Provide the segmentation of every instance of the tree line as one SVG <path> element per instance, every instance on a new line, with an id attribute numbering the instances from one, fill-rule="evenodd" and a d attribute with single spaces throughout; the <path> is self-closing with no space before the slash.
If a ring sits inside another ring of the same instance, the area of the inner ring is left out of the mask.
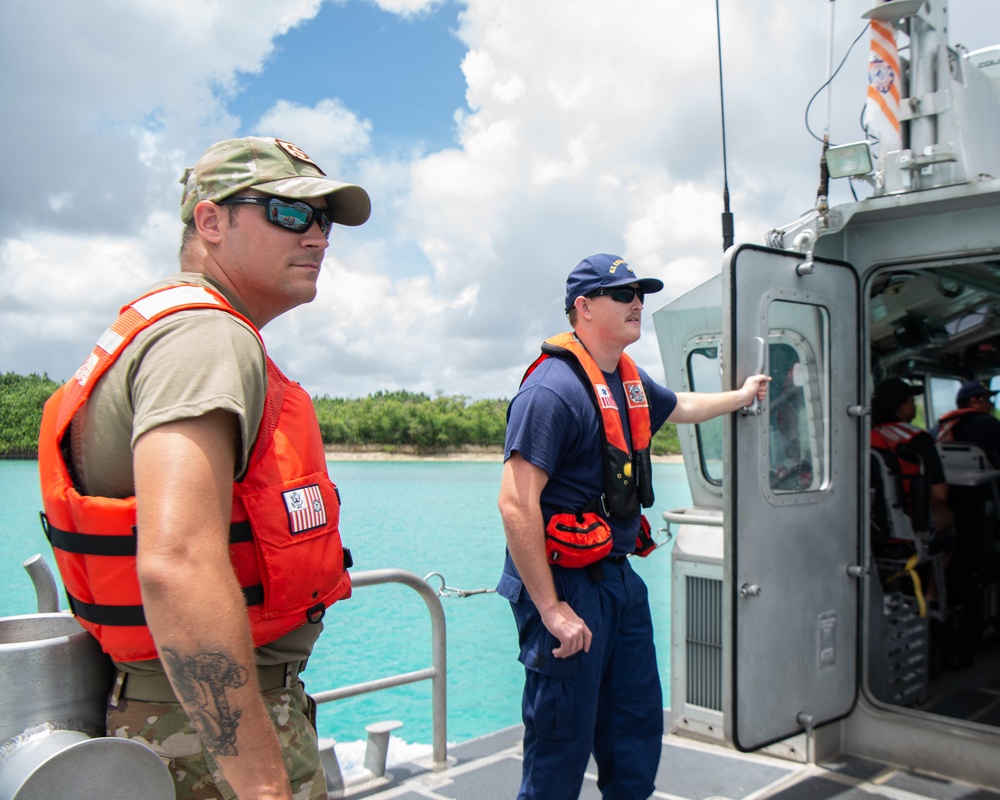
<path id="1" fill-rule="evenodd" d="M 471 400 L 464 396 L 430 395 L 403 390 L 379 391 L 362 398 L 313 397 L 324 445 L 333 448 L 380 448 L 389 452 L 402 448 L 425 454 L 453 452 L 469 445 L 486 448 L 503 448 L 508 399 Z M 38 433 L 43 404 L 60 385 L 44 374 L 23 376 L 9 372 L 0 375 L 0 458 L 35 458 L 37 450 Z M 680 453 L 675 425 L 667 422 L 654 438 L 652 448 L 654 456 Z"/>
<path id="2" fill-rule="evenodd" d="M 39 429 L 43 405 L 60 384 L 43 375 L 34 374 L 23 376 L 9 372 L 0 374 L 0 458 L 36 458 Z"/>

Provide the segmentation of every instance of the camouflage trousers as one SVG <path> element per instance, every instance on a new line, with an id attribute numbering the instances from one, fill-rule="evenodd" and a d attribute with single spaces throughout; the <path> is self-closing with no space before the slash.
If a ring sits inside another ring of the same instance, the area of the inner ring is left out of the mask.
<path id="1" fill-rule="evenodd" d="M 177 800 L 236 800 L 236 795 L 222 776 L 215 762 L 202 746 L 201 740 L 179 703 L 138 701 L 120 698 L 117 707 L 107 706 L 107 735 L 139 740 L 153 749 L 166 763 L 175 781 L 175 788 Z M 263 693 L 264 700 L 278 735 L 295 800 L 327 800 L 325 776 L 319 756 L 317 736 L 313 722 L 315 706 L 300 682 L 296 687 L 276 689 Z"/>

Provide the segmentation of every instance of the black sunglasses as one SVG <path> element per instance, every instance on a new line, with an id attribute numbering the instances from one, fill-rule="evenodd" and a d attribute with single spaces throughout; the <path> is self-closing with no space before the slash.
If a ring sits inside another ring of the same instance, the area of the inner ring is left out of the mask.
<path id="1" fill-rule="evenodd" d="M 244 197 L 232 197 L 217 201 L 217 205 L 233 205 L 242 204 L 263 206 L 266 210 L 266 221 L 287 230 L 299 233 L 307 231 L 315 219 L 319 224 L 321 232 L 328 239 L 334 222 L 326 211 L 319 210 L 306 203 L 288 200 L 276 197 L 242 196 Z"/>
<path id="2" fill-rule="evenodd" d="M 587 297 L 604 296 L 609 296 L 612 300 L 622 303 L 630 303 L 637 295 L 640 303 L 644 302 L 644 297 L 645 293 L 641 288 L 635 287 L 619 287 L 621 288 L 599 289 L 587 295 Z"/>

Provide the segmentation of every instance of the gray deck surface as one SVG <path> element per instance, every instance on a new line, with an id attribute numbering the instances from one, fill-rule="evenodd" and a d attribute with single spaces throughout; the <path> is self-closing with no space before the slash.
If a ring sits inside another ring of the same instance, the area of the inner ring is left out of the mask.
<path id="1" fill-rule="evenodd" d="M 1000 800 L 1000 792 L 902 768 L 845 755 L 818 765 L 805 765 L 768 756 L 743 753 L 672 736 L 665 736 L 654 796 L 663 800 L 759 800 L 764 797 L 785 800 L 914 800 Z M 454 763 L 445 771 L 433 772 L 425 765 L 410 763 L 390 766 L 394 781 L 381 789 L 347 796 L 382 800 L 514 800 L 521 778 L 521 727 L 517 726 L 449 748 L 449 759 Z M 600 800 L 595 766 L 592 760 L 580 796 L 581 800 Z"/>

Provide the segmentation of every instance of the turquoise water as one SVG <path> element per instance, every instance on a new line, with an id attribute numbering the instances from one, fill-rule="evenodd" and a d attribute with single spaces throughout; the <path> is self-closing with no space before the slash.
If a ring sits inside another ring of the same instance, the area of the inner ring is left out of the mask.
<path id="1" fill-rule="evenodd" d="M 495 587 L 503 561 L 504 537 L 496 502 L 502 465 L 498 462 L 372 462 L 331 461 L 328 469 L 343 493 L 342 534 L 355 559 L 355 570 L 399 568 L 424 576 L 431 572 L 442 573 L 448 586 L 466 590 Z M 519 722 L 522 669 L 518 663 L 516 635 L 508 604 L 494 593 L 442 599 L 448 626 L 448 740 L 461 741 Z M 326 629 L 304 675 L 309 690 L 318 691 L 431 666 L 430 623 L 425 604 L 413 590 L 397 585 L 359 588 L 351 599 L 332 607 L 325 619 Z M 34 590 L 20 563 L 35 553 L 42 553 L 54 570 L 54 561 L 37 519 L 40 506 L 36 461 L 0 461 L 0 563 L 5 573 L 0 582 L 0 616 L 35 612 Z M 431 683 L 422 682 L 319 706 L 319 734 L 345 743 L 364 738 L 364 726 L 377 720 L 398 719 L 405 724 L 395 733 L 408 743 L 431 743 Z M 660 672 L 665 691 L 669 684 L 669 551 L 665 549 L 632 563 L 649 585 Z M 655 526 L 663 509 L 688 505 L 690 498 L 682 464 L 654 464 L 657 505 L 650 517 Z"/>

